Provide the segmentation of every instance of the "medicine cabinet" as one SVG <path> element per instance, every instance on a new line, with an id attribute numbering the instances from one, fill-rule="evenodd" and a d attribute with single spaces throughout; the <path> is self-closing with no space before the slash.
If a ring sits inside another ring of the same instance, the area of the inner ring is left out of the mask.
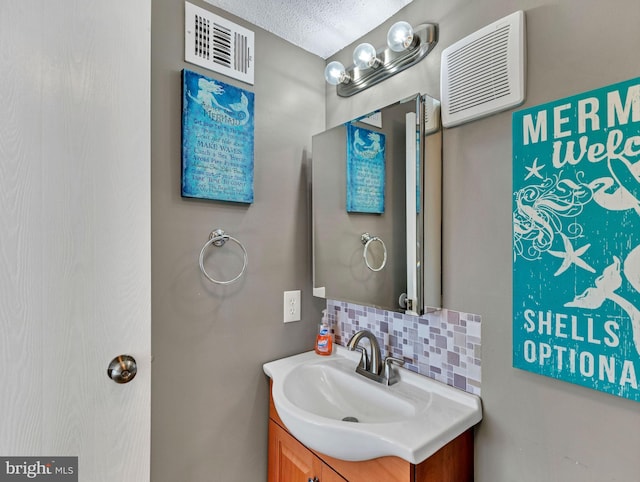
<path id="1" fill-rule="evenodd" d="M 313 274 L 314 295 L 394 311 L 418 314 L 441 306 L 441 196 L 442 146 L 438 100 L 428 95 L 415 95 L 313 136 L 312 147 Z"/>

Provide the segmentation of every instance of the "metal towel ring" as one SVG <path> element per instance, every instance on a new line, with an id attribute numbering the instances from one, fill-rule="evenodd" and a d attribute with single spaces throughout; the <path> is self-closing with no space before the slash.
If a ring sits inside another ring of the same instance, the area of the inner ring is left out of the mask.
<path id="1" fill-rule="evenodd" d="M 207 279 L 213 283 L 217 284 L 226 285 L 233 283 L 239 279 L 244 273 L 246 269 L 248 261 L 248 256 L 245 247 L 235 238 L 227 234 L 221 229 L 216 229 L 210 233 L 209 239 L 202 248 L 199 257 L 199 265 L 202 272 Z M 244 261 L 243 262 L 243 266 L 239 274 L 232 279 L 225 281 L 216 280 L 207 273 L 204 267 L 204 256 L 206 249 L 210 246 L 220 247 L 224 245 L 228 239 L 234 242 L 242 249 Z"/>
<path id="2" fill-rule="evenodd" d="M 377 272 L 382 270 L 386 266 L 387 258 L 387 249 L 385 244 L 381 238 L 377 236 L 372 236 L 368 233 L 364 232 L 361 236 L 361 241 L 364 246 L 363 255 L 364 260 L 367 267 L 372 271 Z M 370 264 L 367 257 L 367 252 L 370 244 L 374 242 L 374 241 L 378 241 L 382 246 L 383 250 L 383 260 L 381 264 L 378 268 L 373 268 Z"/>

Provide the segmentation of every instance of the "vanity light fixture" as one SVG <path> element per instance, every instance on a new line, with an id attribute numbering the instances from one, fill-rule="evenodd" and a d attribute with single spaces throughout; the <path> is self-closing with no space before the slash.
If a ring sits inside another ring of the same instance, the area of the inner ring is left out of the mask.
<path id="1" fill-rule="evenodd" d="M 395 52 L 401 52 L 408 49 L 413 46 L 415 38 L 413 29 L 409 22 L 401 21 L 392 25 L 387 35 L 387 44 L 390 49 Z"/>
<path id="2" fill-rule="evenodd" d="M 427 23 L 419 25 L 414 29 L 408 22 L 400 21 L 392 25 L 387 35 L 387 47 L 376 50 L 374 46 L 368 43 L 360 43 L 353 52 L 353 65 L 347 68 L 339 61 L 332 61 L 325 67 L 325 78 L 329 84 L 336 85 L 338 95 L 344 97 L 351 96 L 388 78 L 405 69 L 414 65 L 425 57 L 434 48 L 438 40 L 438 29 L 436 24 Z"/>
<path id="3" fill-rule="evenodd" d="M 351 80 L 349 75 L 347 75 L 346 70 L 344 66 L 341 62 L 337 61 L 331 61 L 326 67 L 324 72 L 325 78 L 328 83 L 332 85 L 338 85 L 342 83 L 347 83 Z"/>
<path id="4" fill-rule="evenodd" d="M 375 68 L 379 67 L 382 63 L 377 57 L 377 53 L 375 47 L 369 43 L 361 43 L 354 49 L 353 56 L 353 60 L 355 67 L 360 69 Z"/>

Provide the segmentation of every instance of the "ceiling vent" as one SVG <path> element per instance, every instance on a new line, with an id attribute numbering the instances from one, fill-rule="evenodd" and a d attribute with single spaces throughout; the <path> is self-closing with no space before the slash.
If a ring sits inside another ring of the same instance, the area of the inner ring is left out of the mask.
<path id="1" fill-rule="evenodd" d="M 518 11 L 472 34 L 443 50 L 441 62 L 441 80 L 442 122 L 444 127 L 451 127 L 519 105 L 525 100 L 525 35 L 524 12 Z"/>
<path id="2" fill-rule="evenodd" d="M 232 22 L 185 1 L 185 61 L 192 63 L 253 85 L 254 81 L 254 33 Z"/>

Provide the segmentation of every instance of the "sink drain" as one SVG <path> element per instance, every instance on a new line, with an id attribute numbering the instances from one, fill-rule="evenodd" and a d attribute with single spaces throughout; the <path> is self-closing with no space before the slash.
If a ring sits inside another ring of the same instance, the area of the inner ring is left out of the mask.
<path id="1" fill-rule="evenodd" d="M 348 422 L 352 422 L 357 423 L 360 421 L 355 417 L 351 416 L 347 416 L 343 418 L 342 421 Z"/>

